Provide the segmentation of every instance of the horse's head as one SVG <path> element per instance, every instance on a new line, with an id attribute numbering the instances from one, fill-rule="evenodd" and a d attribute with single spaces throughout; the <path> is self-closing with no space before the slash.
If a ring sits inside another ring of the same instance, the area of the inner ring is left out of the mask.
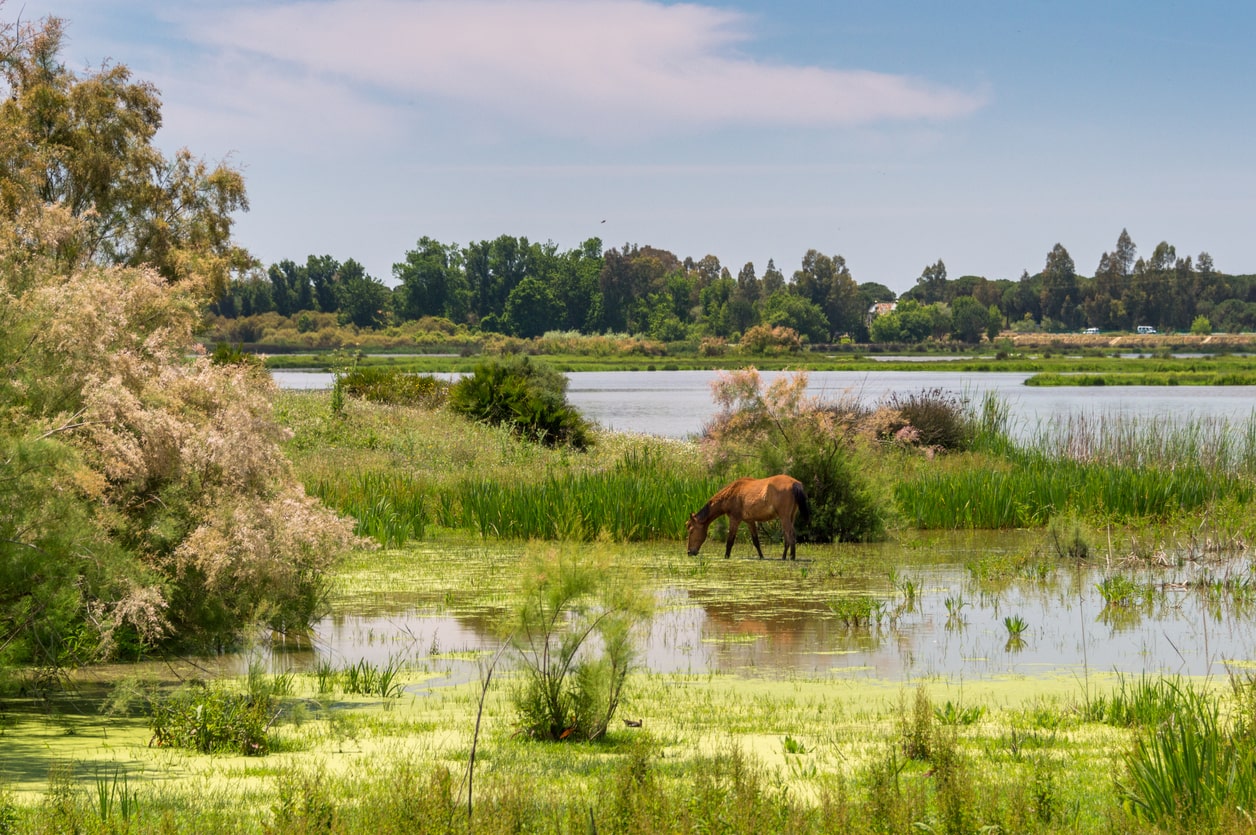
<path id="1" fill-rule="evenodd" d="M 688 534 L 688 542 L 687 547 L 689 556 L 696 556 L 700 548 L 707 537 L 709 523 L 705 523 L 698 520 L 697 514 L 691 514 L 686 523 Z"/>

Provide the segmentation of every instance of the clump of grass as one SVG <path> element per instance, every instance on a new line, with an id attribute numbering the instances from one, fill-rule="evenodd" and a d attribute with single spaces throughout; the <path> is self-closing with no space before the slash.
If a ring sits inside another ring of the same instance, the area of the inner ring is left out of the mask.
<path id="1" fill-rule="evenodd" d="M 841 596 L 829 601 L 828 606 L 833 615 L 845 626 L 849 628 L 870 626 L 879 624 L 887 613 L 885 603 L 865 594 L 853 594 Z"/>
<path id="2" fill-rule="evenodd" d="M 1143 729 L 1137 736 L 1132 750 L 1123 758 L 1126 770 L 1119 783 L 1125 805 L 1136 818 L 1160 826 L 1189 831 L 1205 831 L 1233 821 L 1234 810 L 1249 810 L 1256 804 L 1256 739 L 1231 733 L 1222 719 L 1219 702 L 1187 683 L 1171 683 L 1177 709 L 1163 721 Z"/>

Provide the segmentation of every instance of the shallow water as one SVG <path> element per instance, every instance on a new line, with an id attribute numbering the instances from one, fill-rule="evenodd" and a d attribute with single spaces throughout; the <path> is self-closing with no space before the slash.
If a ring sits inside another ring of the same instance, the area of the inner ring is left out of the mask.
<path id="1" fill-rule="evenodd" d="M 1109 568 L 1102 557 L 1085 564 L 1045 555 L 1042 532 L 970 532 L 926 537 L 900 545 L 803 546 L 798 561 L 754 560 L 749 544 L 741 543 L 727 562 L 713 551 L 699 559 L 685 557 L 679 544 L 616 546 L 616 559 L 650 583 L 657 605 L 655 617 L 641 635 L 642 667 L 653 672 L 790 678 L 837 676 L 899 681 L 930 677 L 959 682 L 1009 676 L 1083 678 L 1088 672 L 1224 675 L 1226 668 L 1256 665 L 1256 603 L 1252 602 L 1250 566 L 1245 556 L 1205 565 L 1188 561 L 1175 568 Z M 353 576 L 334 602 L 335 614 L 318 623 L 308 641 L 274 649 L 272 668 L 311 671 L 322 661 L 341 668 L 363 659 L 380 666 L 396 661 L 437 674 L 411 690 L 475 679 L 501 641 L 501 624 L 524 545 L 424 545 L 365 557 L 387 564 Z M 1140 601 L 1119 607 L 1106 606 L 1097 584 L 1108 574 L 1123 574 L 1141 589 Z M 846 625 L 838 614 L 839 600 L 863 595 L 881 604 L 883 615 L 873 624 Z M 1209 595 L 1191 583 L 1225 577 L 1239 590 Z M 1003 620 L 1017 617 L 1027 624 L 1020 641 L 1013 640 Z"/>

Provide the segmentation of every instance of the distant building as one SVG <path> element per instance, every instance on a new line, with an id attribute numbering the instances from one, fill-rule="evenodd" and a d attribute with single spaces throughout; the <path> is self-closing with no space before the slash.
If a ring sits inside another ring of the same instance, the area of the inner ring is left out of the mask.
<path id="1" fill-rule="evenodd" d="M 897 302 L 879 302 L 874 304 L 868 309 L 867 316 L 867 324 L 871 324 L 874 319 L 880 316 L 895 310 L 897 306 Z"/>

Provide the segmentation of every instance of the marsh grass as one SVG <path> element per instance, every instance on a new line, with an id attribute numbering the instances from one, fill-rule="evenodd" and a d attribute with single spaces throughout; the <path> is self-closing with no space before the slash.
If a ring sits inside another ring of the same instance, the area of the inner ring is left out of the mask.
<path id="1" fill-rule="evenodd" d="M 1180 733 L 1172 722 L 1194 722 L 1161 712 L 1128 729 L 1085 718 L 1064 689 L 1054 701 L 965 685 L 961 704 L 953 689 L 934 683 L 895 692 L 884 684 L 801 680 L 785 683 L 710 677 L 649 675 L 636 682 L 630 703 L 643 728 L 618 728 L 599 743 L 543 747 L 515 735 L 508 693 L 496 687 L 481 704 L 479 682 L 387 712 L 371 709 L 354 712 L 357 746 L 345 754 L 311 722 L 303 726 L 304 742 L 261 763 L 225 755 L 187 758 L 198 776 L 193 780 L 146 779 L 143 765 L 126 765 L 128 778 L 106 766 L 84 784 L 65 766 L 42 794 L 11 805 L 12 832 L 76 831 L 86 833 L 200 831 L 252 833 L 507 832 L 796 832 L 1124 832 L 1148 829 L 1242 831 L 1245 823 L 1226 812 L 1244 802 L 1242 786 L 1226 786 L 1210 764 L 1240 763 L 1241 739 L 1251 726 L 1225 717 L 1253 715 L 1250 683 L 1238 678 L 1232 691 L 1188 685 L 1153 689 L 1176 710 L 1200 713 L 1198 732 Z M 473 819 L 468 819 L 457 776 L 465 766 L 476 711 L 484 709 Z M 1144 773 L 1134 770 L 1137 741 L 1156 727 L 1171 748 L 1148 762 L 1183 761 Z M 140 742 L 134 756 L 158 756 Z M 1215 725 L 1216 753 L 1208 751 L 1211 724 Z M 1182 775 L 1202 786 L 1179 784 Z M 121 791 L 129 796 L 123 817 Z"/>
<path id="2" fill-rule="evenodd" d="M 342 514 L 353 518 L 356 522 L 355 534 L 375 540 L 383 547 L 400 547 L 410 540 L 423 540 L 429 524 L 425 486 L 413 475 L 403 471 L 389 470 L 385 471 L 368 471 L 331 477 L 325 476 L 307 484 L 308 492 Z"/>

